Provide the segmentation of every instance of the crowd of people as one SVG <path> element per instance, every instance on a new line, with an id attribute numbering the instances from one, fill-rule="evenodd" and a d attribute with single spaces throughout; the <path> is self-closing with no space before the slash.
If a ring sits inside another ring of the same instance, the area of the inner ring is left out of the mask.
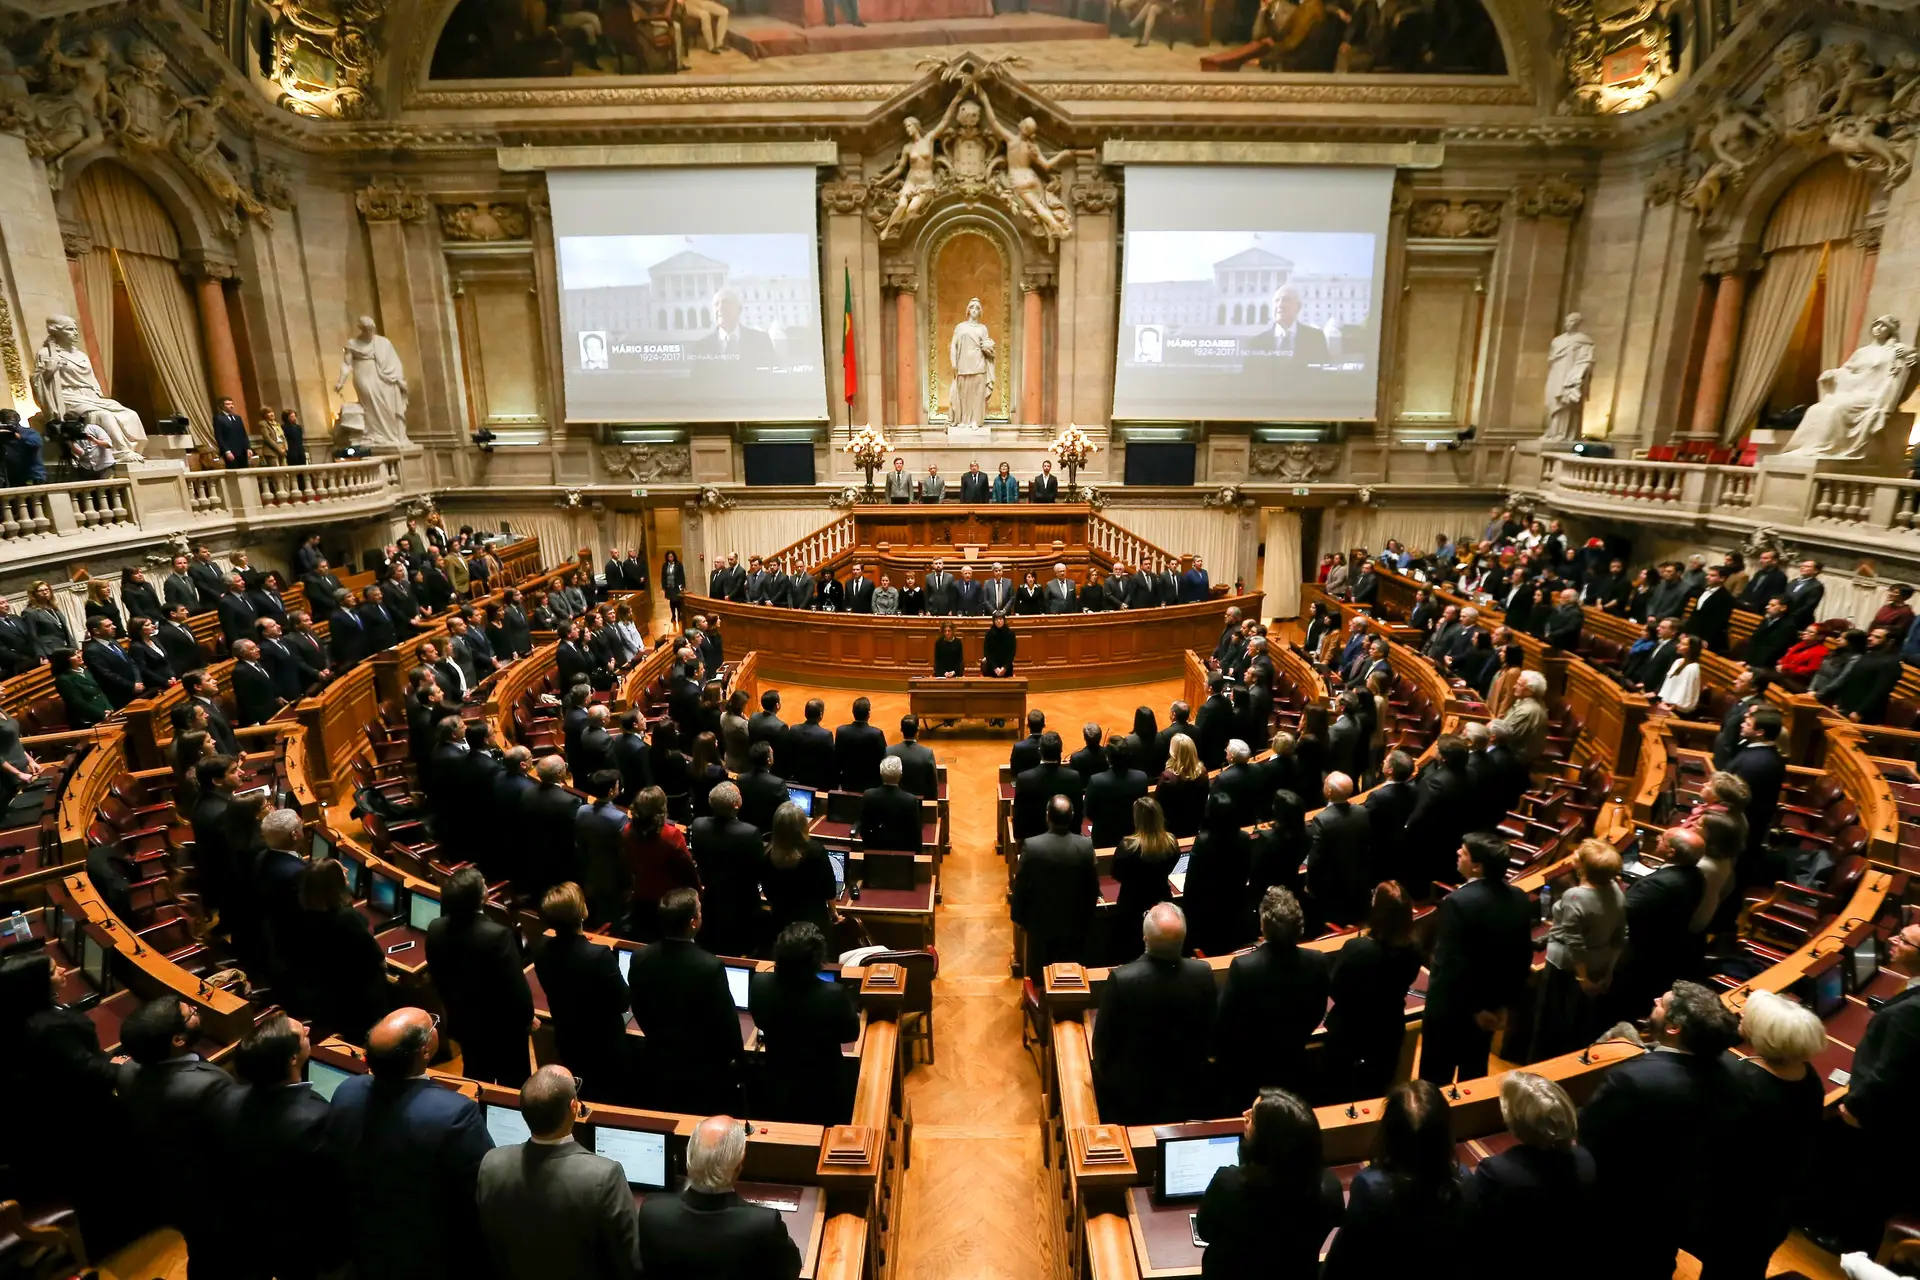
<path id="1" fill-rule="evenodd" d="M 709 598 L 788 608 L 887 616 L 995 617 L 1007 615 L 1030 616 L 1145 609 L 1208 600 L 1213 589 L 1202 557 L 1188 557 L 1191 566 L 1182 571 L 1178 559 L 1144 555 L 1137 563 L 1119 562 L 1104 580 L 1098 568 L 1089 568 L 1084 583 L 1074 582 L 1065 563 L 1056 563 L 1044 584 L 1035 571 L 1024 571 L 1017 583 L 999 561 L 986 566 L 987 577 L 977 578 L 973 564 L 964 564 L 956 577 L 939 557 L 918 582 L 913 571 L 903 571 L 898 585 L 884 569 L 875 578 L 856 560 L 843 581 L 829 563 L 812 576 L 796 555 L 784 564 L 776 557 L 749 556 L 745 568 L 732 553 L 710 571 L 708 589 Z"/>

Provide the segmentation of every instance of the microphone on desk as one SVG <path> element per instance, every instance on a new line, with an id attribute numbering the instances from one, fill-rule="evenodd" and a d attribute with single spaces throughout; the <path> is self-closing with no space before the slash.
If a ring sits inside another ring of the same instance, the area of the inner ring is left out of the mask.
<path id="1" fill-rule="evenodd" d="M 1357 1119 L 1359 1114 L 1357 1107 L 1357 1103 L 1350 1102 L 1345 1114 L 1350 1119 Z"/>

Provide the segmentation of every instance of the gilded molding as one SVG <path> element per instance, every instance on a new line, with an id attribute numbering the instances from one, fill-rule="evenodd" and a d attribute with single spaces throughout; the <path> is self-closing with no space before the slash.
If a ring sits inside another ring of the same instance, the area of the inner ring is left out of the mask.
<path id="1" fill-rule="evenodd" d="M 9 389 L 16 404 L 25 404 L 29 398 L 29 389 L 23 362 L 16 337 L 10 303 L 4 295 L 0 295 L 0 357 L 4 362 Z"/>
<path id="2" fill-rule="evenodd" d="M 501 202 L 467 202 L 438 206 L 438 216 L 443 238 L 458 242 L 517 241 L 527 239 L 529 220 L 527 205 Z"/>
<path id="3" fill-rule="evenodd" d="M 1113 139 L 1102 144 L 1101 162 L 1108 165 L 1141 163 L 1290 165 L 1295 164 L 1389 166 L 1399 169 L 1438 168 L 1445 162 L 1445 146 L 1431 143 L 1378 143 L 1331 141 L 1300 141 L 1153 139 Z"/>

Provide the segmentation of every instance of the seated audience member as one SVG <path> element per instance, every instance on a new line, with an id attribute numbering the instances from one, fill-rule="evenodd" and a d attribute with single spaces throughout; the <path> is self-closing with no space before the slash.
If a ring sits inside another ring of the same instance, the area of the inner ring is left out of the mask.
<path id="1" fill-rule="evenodd" d="M 1540 983 L 1534 1023 L 1534 1040 L 1530 1060 L 1535 1061 L 1565 1053 L 1590 1042 L 1605 1024 L 1600 1004 L 1609 987 L 1627 939 L 1626 895 L 1619 882 L 1621 855 L 1603 840 L 1587 839 L 1575 850 L 1579 883 L 1554 898 L 1546 946 L 1546 968 Z"/>
<path id="2" fill-rule="evenodd" d="M 1307 1043 L 1326 1012 L 1330 986 L 1330 964 L 1327 954 L 1299 948 L 1303 922 L 1300 904 L 1285 887 L 1268 888 L 1259 903 L 1260 945 L 1233 958 L 1219 1000 L 1214 1043 L 1223 1104 L 1228 1108 L 1271 1087 L 1306 1093 L 1309 1088 Z"/>
<path id="3" fill-rule="evenodd" d="M 753 973 L 749 986 L 749 1011 L 759 1032 L 764 1052 L 761 1096 L 750 1100 L 754 1114 L 793 1123 L 832 1125 L 847 1123 L 852 1108 L 854 1077 L 841 1047 L 859 1037 L 860 1020 L 853 992 L 844 984 L 818 980 L 827 956 L 825 935 L 814 923 L 802 919 L 783 928 L 773 944 L 773 971 Z"/>
<path id="4" fill-rule="evenodd" d="M 588 940 L 581 931 L 586 918 L 586 899 L 576 883 L 564 883 L 548 888 L 541 901 L 541 919 L 553 933 L 535 958 L 535 971 L 548 1002 L 557 1058 L 582 1080 L 582 1092 L 588 1097 L 609 1102 L 625 1102 L 630 1092 L 626 1056 L 625 1016 L 629 1007 L 629 994 L 613 949 Z"/>
<path id="5" fill-rule="evenodd" d="M 1151 908 L 1141 922 L 1145 954 L 1113 970 L 1104 986 L 1093 1038 L 1092 1059 L 1099 1111 L 1103 1121 L 1120 1124 L 1170 1123 L 1208 1115 L 1212 1105 L 1208 1052 L 1216 1005 L 1215 982 L 1205 962 L 1180 956 L 1186 940 L 1186 917 L 1178 906 L 1163 902 Z"/>
<path id="6" fill-rule="evenodd" d="M 747 1124 L 723 1114 L 710 1117 L 695 1126 L 686 1146 L 686 1186 L 676 1195 L 657 1193 L 648 1196 L 638 1212 L 637 1226 L 639 1266 L 647 1276 L 727 1276 L 750 1280 L 797 1280 L 803 1261 L 777 1210 L 744 1201 L 733 1188 L 747 1153 Z"/>
<path id="7" fill-rule="evenodd" d="M 767 935 L 778 937 L 791 923 L 811 923 L 823 936 L 830 933 L 838 917 L 833 905 L 838 895 L 832 865 L 823 846 L 808 833 L 808 815 L 790 801 L 776 810 L 758 876 L 768 905 Z"/>
<path id="8" fill-rule="evenodd" d="M 1603 1204 L 1627 1195 L 1674 1208 L 1672 1213 L 1647 1215 L 1635 1228 L 1615 1236 L 1608 1261 L 1608 1275 L 1671 1277 L 1679 1248 L 1697 1251 L 1703 1242 L 1702 1218 L 1722 1206 L 1720 1184 L 1745 1186 L 1747 1173 L 1732 1162 L 1740 1152 L 1745 1102 L 1732 1074 L 1730 1050 L 1740 1039 L 1739 1022 L 1713 990 L 1683 980 L 1655 1002 L 1649 1022 L 1649 1052 L 1610 1066 L 1580 1113 L 1580 1132 L 1596 1163 Z"/>
<path id="9" fill-rule="evenodd" d="M 880 784 L 864 791 L 855 833 L 867 848 L 918 853 L 922 847 L 924 836 L 921 818 L 921 799 L 901 785 L 905 772 L 904 762 L 898 757 L 889 756 L 881 761 L 879 772 Z"/>
<path id="10" fill-rule="evenodd" d="M 345 1197 L 341 1215 L 356 1276 L 377 1280 L 455 1280 L 488 1272 L 475 1194 L 481 1161 L 493 1145 L 477 1103 L 428 1079 L 425 1071 L 440 1047 L 438 1030 L 426 1010 L 403 1007 L 384 1017 L 368 1038 L 368 1074 L 343 1081 L 333 1095 L 328 1137 L 342 1175 L 336 1189 Z"/>
<path id="11" fill-rule="evenodd" d="M 585 1150 L 572 1135 L 580 1105 L 570 1067 L 554 1063 L 540 1068 L 520 1087 L 519 1110 L 531 1137 L 517 1146 L 490 1149 L 481 1160 L 476 1187 L 477 1207 L 493 1277 L 502 1280 L 621 1280 L 636 1275 L 636 1210 L 633 1196 L 621 1164 Z"/>
<path id="12" fill-rule="evenodd" d="M 702 928 L 701 896 L 688 887 L 669 891 L 661 900 L 658 915 L 660 940 L 635 953 L 628 979 L 635 1025 L 646 1035 L 643 1105 L 661 1110 L 705 1115 L 738 1107 L 738 1063 L 742 1049 L 740 1029 L 723 963 L 693 940 Z"/>
<path id="13" fill-rule="evenodd" d="M 1510 858 L 1505 842 L 1489 834 L 1471 833 L 1464 837 L 1456 865 L 1463 884 L 1443 899 L 1439 907 L 1422 1037 L 1420 1078 L 1439 1084 L 1486 1075 L 1492 1032 L 1505 1024 L 1509 1011 L 1524 992 L 1532 960 L 1532 909 L 1528 896 L 1505 882 Z"/>
<path id="14" fill-rule="evenodd" d="M 196 1054 L 201 1032 L 199 1008 L 169 992 L 147 1001 L 132 1012 L 121 1027 L 121 1048 L 136 1065 L 118 1089 L 125 1130 L 120 1136 L 132 1152 L 167 1152 L 168 1176 L 154 1180 L 143 1208 L 153 1215 L 152 1225 L 172 1226 L 184 1236 L 196 1269 L 219 1276 L 235 1264 L 235 1240 L 217 1205 L 204 1191 L 221 1176 L 220 1121 L 235 1086 L 231 1075 Z"/>
<path id="15" fill-rule="evenodd" d="M 1086 964 L 1091 960 L 1088 948 L 1100 895 L 1099 877 L 1095 867 L 1094 842 L 1078 832 L 1070 799 L 1055 795 L 1047 807 L 1048 831 L 1022 840 L 1013 886 L 1011 912 L 1013 922 L 1024 931 L 1026 944 L 1024 973 L 1037 978 L 1043 974 L 1048 964 L 1069 962 Z"/>
<path id="16" fill-rule="evenodd" d="M 483 871 L 470 864 L 453 873 L 441 890 L 441 915 L 428 926 L 426 945 L 428 975 L 446 1010 L 446 1031 L 461 1047 L 463 1076 L 512 1087 L 526 1078 L 529 1067 L 529 1037 L 535 1028 L 532 995 L 524 973 L 526 962 L 513 929 L 483 914 L 487 886 Z"/>
<path id="17" fill-rule="evenodd" d="M 310 1188 L 337 1185 L 340 1173 L 327 1137 L 332 1107 L 303 1081 L 310 1050 L 308 1027 L 284 1014 L 274 1014 L 252 1029 L 234 1055 L 235 1072 L 245 1087 L 225 1093 L 220 1126 L 224 1146 L 220 1175 L 249 1191 L 248 1212 L 228 1218 L 236 1257 L 249 1260 L 243 1272 L 300 1280 L 315 1280 L 345 1263 L 347 1240 L 342 1232 L 309 1233 Z"/>
<path id="18" fill-rule="evenodd" d="M 1086 780 L 1085 809 L 1093 845 L 1100 848 L 1113 848 L 1132 831 L 1132 805 L 1135 800 L 1146 795 L 1150 786 L 1147 775 L 1134 767 L 1130 745 L 1124 737 L 1114 736 L 1106 748 L 1107 768 Z"/>
<path id="19" fill-rule="evenodd" d="M 1504 1076 L 1499 1092 L 1501 1120 L 1516 1143 L 1475 1166 L 1473 1181 L 1477 1209 L 1483 1221 L 1501 1223 L 1502 1248 L 1479 1260 L 1493 1276 L 1529 1275 L 1541 1259 L 1552 1257 L 1554 1273 L 1576 1280 L 1597 1280 L 1607 1273 L 1606 1259 L 1596 1251 L 1564 1248 L 1566 1224 L 1599 1211 L 1593 1156 L 1578 1144 L 1578 1116 L 1571 1101 L 1559 1085 L 1537 1074 L 1516 1070 Z"/>
<path id="20" fill-rule="evenodd" d="M 1194 1220 L 1195 1233 L 1208 1242 L 1202 1257 L 1201 1276 L 1224 1280 L 1256 1276 L 1274 1280 L 1318 1280 L 1320 1248 L 1343 1214 L 1343 1198 L 1338 1176 L 1323 1164 L 1321 1129 L 1315 1112 L 1298 1096 L 1280 1088 L 1262 1089 L 1245 1113 L 1237 1163 L 1220 1168 L 1211 1178 Z"/>
<path id="21" fill-rule="evenodd" d="M 1251 864 L 1251 844 L 1233 804 L 1226 796 L 1216 793 L 1209 797 L 1203 826 L 1192 847 L 1182 903 L 1191 922 L 1191 947 L 1208 955 L 1227 954 L 1250 941 L 1253 931 L 1246 894 Z"/>
<path id="22" fill-rule="evenodd" d="M 1342 1224 L 1326 1260 L 1324 1280 L 1370 1280 L 1399 1271 L 1411 1243 L 1417 1240 L 1425 1274 L 1464 1278 L 1475 1273 L 1477 1259 L 1472 1232 L 1473 1186 L 1459 1171 L 1449 1121 L 1449 1102 L 1440 1088 L 1428 1079 L 1415 1079 L 1396 1085 L 1387 1094 L 1370 1163 L 1353 1178 Z"/>

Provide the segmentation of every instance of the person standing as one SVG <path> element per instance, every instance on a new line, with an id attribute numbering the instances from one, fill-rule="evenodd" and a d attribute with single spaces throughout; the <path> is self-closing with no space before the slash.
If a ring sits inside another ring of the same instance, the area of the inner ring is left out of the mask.
<path id="1" fill-rule="evenodd" d="M 224 1141 L 222 1173 L 248 1192 L 248 1212 L 227 1218 L 228 1229 L 235 1232 L 236 1256 L 251 1261 L 242 1274 L 280 1277 L 284 1280 L 316 1280 L 345 1261 L 345 1241 L 339 1232 L 308 1233 L 311 1187 L 336 1185 L 340 1170 L 326 1137 L 333 1109 L 303 1079 L 310 1052 L 308 1027 L 282 1013 L 272 1015 L 248 1034 L 233 1057 L 237 1073 L 245 1088 L 224 1092 L 220 1128 Z"/>
<path id="2" fill-rule="evenodd" d="M 427 930 L 426 953 L 429 977 L 446 1008 L 448 1031 L 462 1048 L 464 1076 L 511 1087 L 526 1076 L 529 1064 L 528 1038 L 536 1026 L 531 993 L 524 974 L 525 962 L 513 930 L 483 914 L 486 880 L 478 866 L 466 866 L 455 872 L 442 889 L 440 915 Z"/>
<path id="3" fill-rule="evenodd" d="M 1328 1007 L 1331 968 L 1327 954 L 1299 948 L 1303 922 L 1300 904 L 1285 887 L 1268 887 L 1258 905 L 1262 944 L 1233 958 L 1220 998 L 1215 1033 L 1215 1054 L 1223 1090 L 1222 1103 L 1229 1109 L 1271 1087 L 1302 1093 L 1309 1091 L 1307 1045 Z"/>
<path id="4" fill-rule="evenodd" d="M 1053 475 L 1051 460 L 1043 460 L 1041 471 L 1029 484 L 1028 501 L 1034 503 L 1053 503 L 1057 501 L 1058 489 L 1058 478 Z"/>
<path id="5" fill-rule="evenodd" d="M 1506 883 L 1509 858 L 1507 843 L 1484 833 L 1469 833 L 1460 846 L 1456 865 L 1464 884 L 1441 900 L 1423 1028 L 1420 1078 L 1440 1085 L 1486 1075 L 1493 1031 L 1504 1025 L 1509 1011 L 1524 989 L 1532 959 L 1532 915 L 1526 894 Z"/>
<path id="6" fill-rule="evenodd" d="M 227 469 L 243 469 L 249 466 L 254 458 L 244 419 L 236 412 L 234 402 L 229 398 L 221 398 L 213 418 L 213 432 L 216 448 L 222 461 Z"/>
<path id="7" fill-rule="evenodd" d="M 629 992 L 612 949 L 591 941 L 581 933 L 586 914 L 585 898 L 577 883 L 562 883 L 548 889 L 541 900 L 541 917 L 554 934 L 536 958 L 535 969 L 551 1010 L 557 1059 L 589 1085 L 594 1097 L 609 1102 L 624 1102 L 627 1092 L 625 1016 L 629 1008 Z"/>
<path id="8" fill-rule="evenodd" d="M 911 504 L 914 496 L 914 480 L 905 470 L 905 461 L 903 457 L 895 457 L 893 470 L 886 475 L 886 491 L 887 499 L 890 504 Z"/>
<path id="9" fill-rule="evenodd" d="M 667 1276 L 734 1276 L 759 1280 L 797 1280 L 802 1264 L 799 1252 L 776 1210 L 745 1202 L 734 1189 L 747 1150 L 747 1125 L 729 1115 L 714 1115 L 696 1125 L 686 1149 L 687 1184 L 679 1194 L 653 1193 L 639 1210 L 637 1226 L 639 1262 L 645 1274 Z"/>
<path id="10" fill-rule="evenodd" d="M 1022 841 L 1012 894 L 1012 919 L 1026 935 L 1026 963 L 1023 970 L 1029 977 L 1040 978 L 1049 964 L 1069 962 L 1085 964 L 1090 958 L 1089 945 L 1100 895 L 1100 879 L 1095 868 L 1094 841 L 1078 832 L 1073 803 L 1066 795 L 1054 795 L 1047 804 L 1047 831 Z"/>
<path id="11" fill-rule="evenodd" d="M 138 1067 L 119 1090 L 125 1128 L 119 1136 L 132 1150 L 168 1152 L 169 1172 L 150 1189 L 144 1206 L 161 1224 L 176 1228 L 185 1237 L 196 1275 L 228 1275 L 235 1264 L 233 1237 L 213 1202 L 201 1194 L 221 1168 L 220 1115 L 236 1085 L 223 1069 L 202 1060 L 194 1050 L 200 1041 L 201 1021 L 197 1007 L 169 992 L 142 1003 L 121 1026 L 121 1048 Z"/>
<path id="12" fill-rule="evenodd" d="M 1099 1109 L 1102 1119 L 1115 1124 L 1160 1123 L 1193 1119 L 1208 1114 L 1212 1098 L 1208 1052 L 1217 1001 L 1213 976 L 1205 961 L 1181 958 L 1187 932 L 1184 912 L 1171 902 L 1152 907 L 1141 922 L 1145 954 L 1113 970 L 1103 988 L 1091 1051 Z"/>

